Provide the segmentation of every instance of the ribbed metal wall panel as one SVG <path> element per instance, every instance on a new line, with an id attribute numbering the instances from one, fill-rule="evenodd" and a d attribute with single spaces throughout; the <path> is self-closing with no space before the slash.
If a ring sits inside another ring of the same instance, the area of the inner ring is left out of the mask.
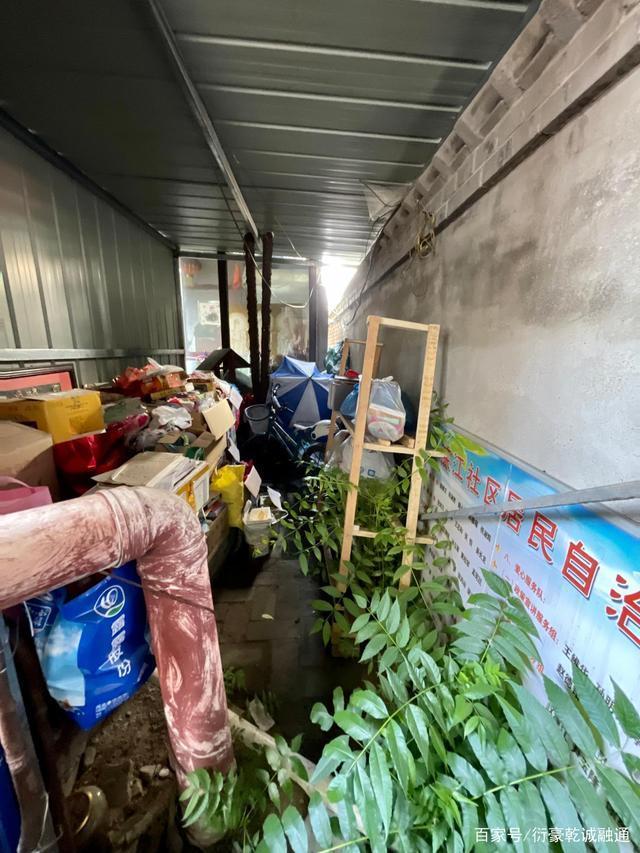
<path id="1" fill-rule="evenodd" d="M 173 257 L 171 251 L 119 212 L 38 155 L 6 131 L 0 130 L 0 347 L 12 350 L 11 361 L 15 362 L 15 348 L 25 351 L 24 363 L 32 361 L 29 354 L 33 349 L 97 350 L 175 351 L 165 359 L 174 362 L 182 345 Z M 84 383 L 110 378 L 128 363 L 141 363 L 142 356 L 86 358 L 86 353 L 76 361 L 78 380 Z M 9 367 L 8 355 L 3 361 L 0 351 L 0 369 Z"/>

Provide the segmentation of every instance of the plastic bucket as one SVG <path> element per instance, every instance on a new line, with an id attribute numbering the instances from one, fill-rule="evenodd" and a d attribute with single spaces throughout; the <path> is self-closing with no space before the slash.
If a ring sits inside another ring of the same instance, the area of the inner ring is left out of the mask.
<path id="1" fill-rule="evenodd" d="M 358 380 L 345 377 L 334 377 L 330 386 L 328 398 L 328 403 L 331 410 L 339 410 L 343 402 L 356 385 Z"/>
<path id="2" fill-rule="evenodd" d="M 268 432 L 269 422 L 269 416 L 270 412 L 269 407 L 263 404 L 256 404 L 246 408 L 245 411 L 246 418 L 254 435 L 263 435 Z"/>
<path id="3" fill-rule="evenodd" d="M 254 557 L 263 556 L 269 553 L 271 548 L 271 541 L 270 530 L 272 525 L 276 521 L 269 507 L 260 507 L 252 509 L 245 505 L 244 520 L 244 530 L 246 541 L 252 548 L 252 554 Z"/>

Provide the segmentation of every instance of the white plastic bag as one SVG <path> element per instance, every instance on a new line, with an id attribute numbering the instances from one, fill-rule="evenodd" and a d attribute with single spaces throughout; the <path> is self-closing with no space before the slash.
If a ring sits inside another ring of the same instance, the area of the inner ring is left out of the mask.
<path id="1" fill-rule="evenodd" d="M 363 450 L 360 471 L 361 478 L 372 478 L 382 480 L 389 478 L 391 475 L 394 467 L 387 454 L 377 451 Z M 337 465 L 346 473 L 350 472 L 353 449 L 351 435 L 333 452 L 330 462 Z"/>
<path id="2" fill-rule="evenodd" d="M 398 441 L 403 436 L 406 414 L 401 398 L 401 390 L 399 384 L 390 377 L 384 379 L 374 379 L 372 383 L 369 406 L 367 413 L 367 432 L 375 438 L 388 440 L 392 442 Z"/>

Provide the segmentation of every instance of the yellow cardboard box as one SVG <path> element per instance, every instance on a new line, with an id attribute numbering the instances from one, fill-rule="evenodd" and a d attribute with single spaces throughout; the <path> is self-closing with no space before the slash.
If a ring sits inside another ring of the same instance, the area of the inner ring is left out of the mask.
<path id="1" fill-rule="evenodd" d="M 29 425 L 50 434 L 55 445 L 84 435 L 103 431 L 105 426 L 100 396 L 99 392 L 83 389 L 75 390 L 35 395 L 21 398 L 0 399 L 0 420 L 10 420 Z"/>

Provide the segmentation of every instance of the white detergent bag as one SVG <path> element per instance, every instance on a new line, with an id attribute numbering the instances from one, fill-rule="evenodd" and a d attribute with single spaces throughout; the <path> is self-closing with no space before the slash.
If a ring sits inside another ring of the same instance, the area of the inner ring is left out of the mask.
<path id="1" fill-rule="evenodd" d="M 366 478 L 384 480 L 390 477 L 393 472 L 394 467 L 387 454 L 377 451 L 363 450 L 360 468 L 360 478 Z M 350 473 L 353 450 L 351 435 L 334 450 L 330 463 L 339 466 L 345 473 Z"/>
<path id="2" fill-rule="evenodd" d="M 390 377 L 383 379 L 373 379 L 371 389 L 370 400 L 367 415 L 367 432 L 374 438 L 396 442 L 403 436 L 406 414 L 401 398 L 401 390 L 399 384 Z"/>

